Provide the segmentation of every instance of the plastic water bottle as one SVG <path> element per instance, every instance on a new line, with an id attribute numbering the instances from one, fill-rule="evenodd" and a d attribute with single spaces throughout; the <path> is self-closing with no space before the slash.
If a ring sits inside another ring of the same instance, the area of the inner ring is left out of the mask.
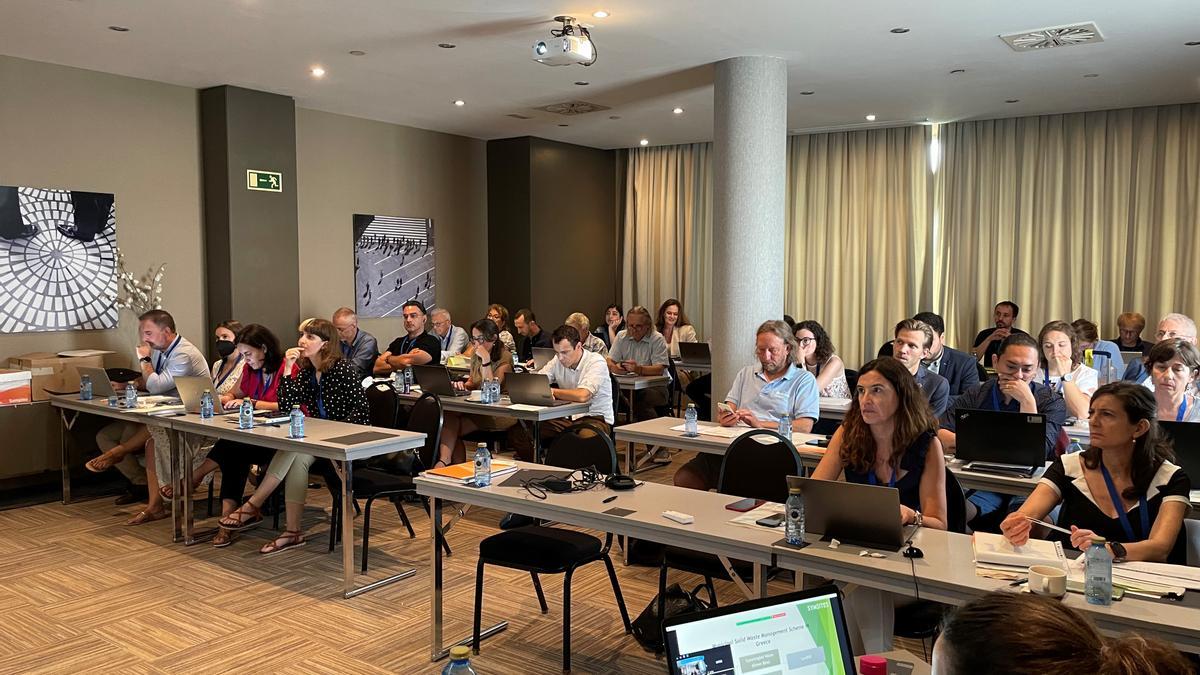
<path id="1" fill-rule="evenodd" d="M 1075 439 L 1071 439 L 1071 441 L 1068 446 L 1066 450 L 1066 454 L 1071 454 L 1081 452 L 1083 451 L 1083 448 L 1079 441 Z"/>
<path id="2" fill-rule="evenodd" d="M 304 426 L 305 424 L 305 415 L 298 404 L 293 404 L 289 417 L 289 437 L 295 439 L 304 438 L 305 434 Z"/>
<path id="3" fill-rule="evenodd" d="M 202 394 L 200 404 L 200 415 L 202 419 L 211 419 L 214 415 L 214 402 L 211 390 L 206 389 Z"/>
<path id="4" fill-rule="evenodd" d="M 790 416 L 785 414 L 779 417 L 778 426 L 777 430 L 780 436 L 790 440 L 791 439 L 792 429 L 791 420 Z"/>
<path id="5" fill-rule="evenodd" d="M 411 367 L 405 367 L 401 376 L 402 386 L 402 393 L 407 394 L 411 393 L 413 382 L 413 375 Z"/>
<path id="6" fill-rule="evenodd" d="M 476 671 L 472 669 L 469 662 L 469 658 L 471 653 L 471 648 L 465 645 L 461 645 L 450 648 L 450 662 L 442 671 L 442 675 L 476 675 Z"/>
<path id="7" fill-rule="evenodd" d="M 126 384 L 125 395 L 126 408 L 136 408 L 138 404 L 138 393 L 136 387 L 132 381 Z"/>
<path id="8" fill-rule="evenodd" d="M 492 381 L 492 402 L 499 405 L 502 401 L 501 384 L 499 378 L 494 378 Z"/>
<path id="9" fill-rule="evenodd" d="M 800 545 L 804 544 L 805 528 L 805 508 L 802 494 L 799 488 L 789 488 L 789 495 L 785 505 L 786 510 L 785 517 L 785 538 L 787 543 L 793 545 Z"/>
<path id="10" fill-rule="evenodd" d="M 685 412 L 685 436 L 690 437 L 694 437 L 698 436 L 698 412 L 693 402 L 689 403 Z"/>
<path id="11" fill-rule="evenodd" d="M 80 379 L 80 389 L 79 396 L 80 400 L 93 400 L 93 386 L 89 375 L 83 374 Z"/>
<path id="12" fill-rule="evenodd" d="M 1098 605 L 1112 605 L 1112 560 L 1105 546 L 1106 540 L 1101 537 L 1093 537 L 1090 545 L 1085 554 L 1085 595 L 1088 603 Z"/>
<path id="13" fill-rule="evenodd" d="M 486 443 L 478 443 L 474 458 L 474 481 L 477 487 L 485 487 L 491 484 L 491 456 Z"/>
<path id="14" fill-rule="evenodd" d="M 519 358 L 515 350 L 512 354 L 512 360 L 513 372 L 521 372 L 517 369 L 521 368 Z"/>
<path id="15" fill-rule="evenodd" d="M 251 429 L 254 425 L 254 407 L 249 397 L 243 399 L 239 412 L 238 425 L 239 429 Z"/>
<path id="16" fill-rule="evenodd" d="M 1105 384 L 1119 381 L 1122 375 L 1118 374 L 1116 366 L 1112 364 L 1111 360 L 1108 360 L 1102 373 L 1103 381 L 1101 384 Z"/>

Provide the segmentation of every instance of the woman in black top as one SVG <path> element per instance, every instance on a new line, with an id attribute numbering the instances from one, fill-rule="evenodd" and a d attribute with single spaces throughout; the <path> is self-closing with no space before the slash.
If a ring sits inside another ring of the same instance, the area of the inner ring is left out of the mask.
<path id="1" fill-rule="evenodd" d="M 1183 520 L 1190 507 L 1189 496 L 1190 482 L 1182 470 L 1171 462 L 1174 453 L 1161 441 L 1155 418 L 1156 403 L 1152 394 L 1144 387 L 1128 382 L 1115 382 L 1099 388 L 1092 398 L 1089 417 L 1090 445 L 1084 452 L 1064 455 L 1055 460 L 1023 506 L 1004 520 L 1000 528 L 1012 545 L 1022 545 L 1030 538 L 1033 528 L 1029 518 L 1044 520 L 1055 506 L 1062 503 L 1058 524 L 1071 527 L 1071 537 L 1057 536 L 1080 550 L 1088 548 L 1094 534 L 1105 538 L 1111 555 L 1118 560 L 1155 561 L 1183 564 L 1187 555 L 1181 532 Z"/>
<path id="2" fill-rule="evenodd" d="M 611 349 L 612 345 L 616 338 L 617 334 L 625 328 L 625 324 L 623 310 L 620 304 L 610 304 L 606 309 L 604 315 L 604 322 L 592 332 L 603 341 L 607 347 Z"/>
<path id="3" fill-rule="evenodd" d="M 309 319 L 300 325 L 299 346 L 287 350 L 284 360 L 284 372 L 295 373 L 293 365 L 300 364 L 300 372 L 281 378 L 277 393 L 280 412 L 290 411 L 294 405 L 300 405 L 308 416 L 359 424 L 369 424 L 368 405 L 358 369 L 341 355 L 336 329 L 330 322 L 322 319 Z M 233 531 L 247 529 L 261 521 L 261 506 L 280 483 L 284 483 L 286 508 L 286 531 L 259 550 L 264 554 L 302 545 L 306 542 L 300 526 L 307 488 L 309 469 L 315 460 L 311 454 L 280 450 L 275 454 L 259 487 L 244 505 L 218 522 L 223 528 Z"/>

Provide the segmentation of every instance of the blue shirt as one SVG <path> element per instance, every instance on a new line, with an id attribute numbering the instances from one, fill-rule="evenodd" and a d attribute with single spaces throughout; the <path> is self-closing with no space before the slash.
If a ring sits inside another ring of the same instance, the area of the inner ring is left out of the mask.
<path id="1" fill-rule="evenodd" d="M 787 371 L 780 377 L 770 382 L 763 376 L 761 363 L 741 369 L 736 375 L 726 400 L 741 408 L 749 409 L 756 417 L 765 420 L 776 420 L 785 415 L 793 420 L 802 418 L 819 419 L 818 391 L 815 378 L 806 370 L 799 368 L 794 364 L 789 364 Z"/>

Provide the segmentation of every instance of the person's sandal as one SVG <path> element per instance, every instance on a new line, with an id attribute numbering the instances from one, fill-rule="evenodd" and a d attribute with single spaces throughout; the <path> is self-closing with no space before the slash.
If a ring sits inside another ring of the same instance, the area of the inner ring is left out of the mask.
<path id="1" fill-rule="evenodd" d="M 232 531 L 242 531 L 257 526 L 263 519 L 260 509 L 249 502 L 247 502 L 233 512 L 218 521 L 221 528 Z"/>
<path id="2" fill-rule="evenodd" d="M 235 533 L 229 529 L 219 528 L 212 538 L 212 545 L 216 548 L 221 548 L 226 547 L 232 544 L 235 538 Z"/>
<path id="3" fill-rule="evenodd" d="M 133 526 L 139 525 L 167 518 L 170 514 L 166 510 L 162 510 L 154 512 L 143 510 L 138 513 L 126 523 L 126 525 Z"/>
<path id="4" fill-rule="evenodd" d="M 307 543 L 303 533 L 299 531 L 286 530 L 272 541 L 263 546 L 260 550 L 260 554 L 266 555 L 278 553 L 286 550 L 303 546 Z"/>
<path id="5" fill-rule="evenodd" d="M 109 453 L 105 452 L 89 461 L 84 465 L 87 470 L 94 473 L 103 473 L 114 467 L 117 461 L 111 457 Z"/>

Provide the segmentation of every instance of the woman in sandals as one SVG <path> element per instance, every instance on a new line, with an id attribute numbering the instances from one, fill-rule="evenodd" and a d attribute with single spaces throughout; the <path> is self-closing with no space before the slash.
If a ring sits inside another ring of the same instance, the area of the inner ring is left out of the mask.
<path id="1" fill-rule="evenodd" d="M 281 379 L 278 386 L 278 405 L 280 410 L 290 410 L 293 405 L 301 405 L 312 416 L 331 420 L 368 425 L 368 404 L 361 382 L 361 376 L 353 364 L 345 360 L 338 345 L 338 334 L 331 322 L 321 319 L 308 319 L 300 325 L 298 347 L 288 349 L 284 357 L 283 371 L 290 374 Z M 222 528 L 233 532 L 255 527 L 262 519 L 260 508 L 280 484 L 284 484 L 286 509 L 286 530 L 260 549 L 260 553 L 268 554 L 303 545 L 306 541 L 300 525 L 307 490 L 309 470 L 315 458 L 309 454 L 282 450 L 274 455 L 260 484 L 246 503 L 219 521 Z M 293 367 L 298 364 L 300 369 L 297 374 Z"/>

